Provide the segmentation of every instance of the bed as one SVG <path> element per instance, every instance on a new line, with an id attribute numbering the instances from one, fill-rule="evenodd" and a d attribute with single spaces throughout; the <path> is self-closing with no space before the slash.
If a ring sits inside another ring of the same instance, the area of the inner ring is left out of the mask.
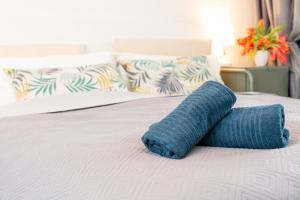
<path id="1" fill-rule="evenodd" d="M 286 118 L 286 123 L 291 132 L 291 142 L 287 148 L 270 150 L 256 150 L 204 147 L 196 147 L 185 159 L 179 160 L 166 159 L 150 153 L 141 142 L 140 138 L 151 124 L 158 121 L 175 108 L 185 97 L 181 96 L 173 97 L 160 97 L 148 95 L 124 95 L 113 93 L 91 93 L 75 96 L 63 96 L 58 99 L 43 99 L 16 105 L 9 105 L 0 109 L 0 200 L 21 199 L 130 199 L 259 199 L 300 199 L 300 101 L 270 94 L 238 95 L 237 106 L 247 106 L 280 103 L 285 106 Z M 126 41 L 122 47 L 123 51 L 136 51 L 130 48 L 130 42 Z M 156 53 L 152 46 L 141 53 Z M 167 53 L 176 54 L 173 47 Z M 193 47 L 190 53 L 195 52 Z"/>

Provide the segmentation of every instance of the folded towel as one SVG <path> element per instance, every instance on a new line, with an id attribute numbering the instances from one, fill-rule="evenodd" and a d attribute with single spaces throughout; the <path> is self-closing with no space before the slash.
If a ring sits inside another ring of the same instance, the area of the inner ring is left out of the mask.
<path id="1" fill-rule="evenodd" d="M 161 121 L 152 125 L 142 138 L 142 140 L 146 147 L 151 151 L 165 157 L 177 159 L 181 159 L 190 151 L 192 147 L 199 143 L 199 142 L 212 127 L 230 111 L 237 98 L 230 89 L 220 83 L 212 81 L 208 81 L 190 95 L 172 112 Z"/>
<path id="2" fill-rule="evenodd" d="M 285 121 L 284 108 L 282 105 L 276 104 L 277 105 L 263 106 L 252 107 L 244 108 L 234 108 L 227 116 L 222 119 L 210 133 L 206 135 L 200 143 L 200 145 L 220 147 L 245 148 L 258 149 L 264 149 L 281 148 L 287 146 L 289 139 L 289 131 L 284 128 Z"/>

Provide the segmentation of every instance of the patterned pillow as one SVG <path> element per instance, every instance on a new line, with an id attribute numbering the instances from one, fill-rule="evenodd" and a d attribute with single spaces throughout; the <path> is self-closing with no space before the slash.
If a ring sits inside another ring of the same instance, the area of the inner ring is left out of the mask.
<path id="1" fill-rule="evenodd" d="M 5 68 L 4 71 L 15 90 L 17 100 L 22 100 L 31 99 L 40 96 L 48 96 L 60 94 L 82 92 L 86 92 L 95 90 L 108 91 L 126 91 L 127 89 L 126 85 L 113 64 L 99 64 L 97 65 L 89 65 L 71 68 L 52 68 L 30 69 L 25 69 Z"/>
<path id="2" fill-rule="evenodd" d="M 162 95 L 185 95 L 189 94 L 196 89 L 206 81 L 209 80 L 213 80 L 218 81 L 222 83 L 220 76 L 209 64 L 207 56 L 192 56 L 190 57 L 180 57 L 172 59 L 167 60 L 135 59 L 131 59 L 118 60 L 118 63 L 123 67 L 127 74 L 128 82 L 128 87 L 130 91 L 142 93 L 154 93 Z"/>

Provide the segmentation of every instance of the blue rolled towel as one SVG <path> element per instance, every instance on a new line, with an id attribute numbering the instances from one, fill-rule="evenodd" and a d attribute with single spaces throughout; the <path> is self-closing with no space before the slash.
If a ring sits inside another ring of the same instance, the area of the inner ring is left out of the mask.
<path id="1" fill-rule="evenodd" d="M 222 119 L 210 133 L 206 135 L 200 143 L 200 145 L 219 147 L 246 148 L 255 149 L 267 149 L 280 148 L 284 147 L 288 145 L 289 137 L 289 131 L 284 128 L 285 120 L 284 107 L 278 103 L 274 105 L 264 106 L 249 107 L 245 108 L 234 108 L 227 116 Z"/>
<path id="2" fill-rule="evenodd" d="M 231 110 L 233 105 L 236 101 L 236 97 L 230 89 L 220 83 L 213 81 L 208 81 L 190 95 L 173 111 L 161 121 L 152 125 L 142 138 L 142 141 L 149 150 L 162 156 L 175 159 L 181 159 L 200 141 L 211 128 Z"/>

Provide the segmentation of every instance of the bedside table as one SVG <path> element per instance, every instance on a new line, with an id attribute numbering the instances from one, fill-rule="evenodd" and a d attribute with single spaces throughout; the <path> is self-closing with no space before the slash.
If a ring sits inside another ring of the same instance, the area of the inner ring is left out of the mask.
<path id="1" fill-rule="evenodd" d="M 221 68 L 221 75 L 223 80 L 226 85 L 236 92 L 256 92 L 271 93 L 276 94 L 282 96 L 288 96 L 289 76 L 289 67 L 242 67 L 244 68 L 238 67 L 229 67 L 225 66 Z"/>

